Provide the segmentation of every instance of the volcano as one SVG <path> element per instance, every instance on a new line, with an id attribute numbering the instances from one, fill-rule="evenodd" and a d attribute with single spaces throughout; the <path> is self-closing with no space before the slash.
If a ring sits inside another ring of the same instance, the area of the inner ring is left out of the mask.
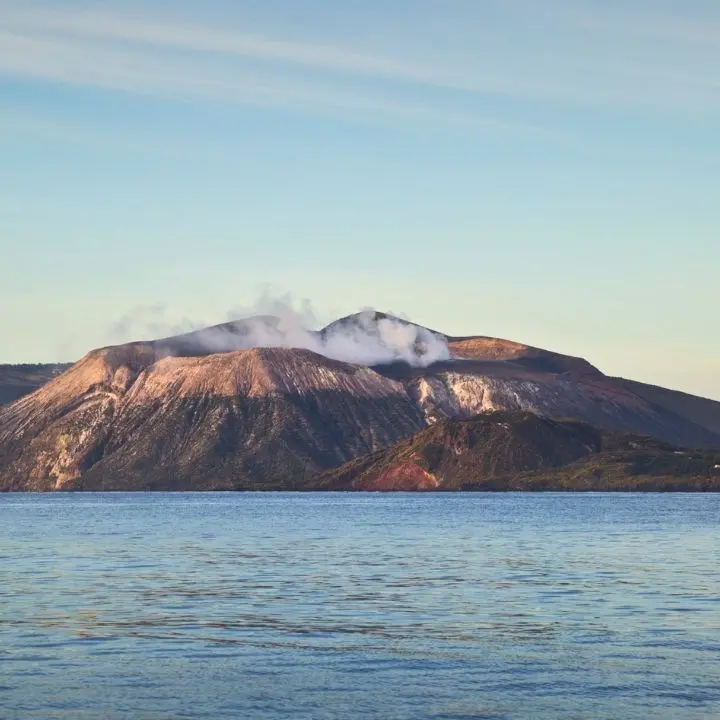
<path id="1" fill-rule="evenodd" d="M 97 349 L 29 394 L 0 407 L 0 490 L 167 490 L 312 489 L 319 474 L 358 458 L 384 450 L 435 424 L 497 412 L 526 413 L 550 420 L 574 420 L 602 430 L 651 437 L 681 448 L 720 448 L 720 403 L 606 376 L 588 361 L 506 340 L 482 336 L 453 337 L 382 313 L 366 312 L 340 319 L 318 332 L 289 327 L 283 319 L 263 315 L 182 335 Z"/>

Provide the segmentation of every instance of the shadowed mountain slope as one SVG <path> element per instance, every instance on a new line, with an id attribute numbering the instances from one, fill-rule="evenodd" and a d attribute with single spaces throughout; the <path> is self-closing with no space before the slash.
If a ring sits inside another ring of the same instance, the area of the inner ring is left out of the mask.
<path id="1" fill-rule="evenodd" d="M 32 392 L 69 368 L 72 364 L 59 364 L 0 364 L 0 405 L 8 404 Z"/>
<path id="2" fill-rule="evenodd" d="M 617 378 L 617 382 L 640 397 L 675 414 L 704 427 L 715 434 L 720 434 L 720 402 L 677 391 L 635 381 Z"/>
<path id="3" fill-rule="evenodd" d="M 720 452 L 680 450 L 655 439 L 599 430 L 584 423 L 551 420 L 528 413 L 495 412 L 464 420 L 446 420 L 423 430 L 387 450 L 375 453 L 319 475 L 310 482 L 312 489 L 393 491 L 438 490 L 659 490 L 720 491 Z"/>

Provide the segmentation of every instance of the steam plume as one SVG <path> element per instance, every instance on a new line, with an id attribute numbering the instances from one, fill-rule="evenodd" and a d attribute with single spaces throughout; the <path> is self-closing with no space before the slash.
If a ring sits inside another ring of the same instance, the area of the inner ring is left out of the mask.
<path id="1" fill-rule="evenodd" d="M 304 300 L 297 309 L 290 295 L 274 298 L 265 291 L 251 307 L 237 308 L 229 314 L 234 319 L 222 325 L 204 328 L 155 341 L 162 354 L 207 354 L 259 347 L 278 347 L 306 349 L 336 360 L 360 365 L 378 365 L 402 361 L 413 366 L 423 367 L 450 358 L 446 337 L 405 320 L 366 309 L 357 314 L 330 324 L 321 331 L 308 328 L 318 323 L 310 301 Z M 160 334 L 156 316 L 163 314 L 156 311 L 151 327 L 146 328 L 156 337 Z M 124 326 L 131 324 L 124 320 Z"/>

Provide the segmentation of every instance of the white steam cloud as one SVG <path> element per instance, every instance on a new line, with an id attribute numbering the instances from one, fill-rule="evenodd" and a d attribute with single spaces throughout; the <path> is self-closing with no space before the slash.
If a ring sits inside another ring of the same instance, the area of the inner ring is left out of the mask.
<path id="1" fill-rule="evenodd" d="M 235 344 L 240 339 L 242 347 L 279 347 L 307 349 L 335 360 L 362 365 L 378 365 L 402 361 L 414 366 L 426 366 L 438 361 L 450 359 L 450 355 L 445 338 L 435 334 L 426 329 L 392 317 L 377 317 L 374 311 L 366 310 L 345 321 L 339 321 L 330 325 L 322 331 L 309 330 L 299 323 L 300 318 L 288 307 L 285 312 L 276 313 L 272 316 L 251 317 L 231 325 L 244 334 L 239 337 L 235 334 Z M 202 342 L 219 350 L 228 349 L 227 344 L 232 336 L 223 326 L 202 331 Z"/>
<path id="2" fill-rule="evenodd" d="M 239 308 L 228 314 L 233 320 L 221 325 L 186 332 L 204 324 L 185 321 L 179 325 L 185 329 L 185 334 L 177 335 L 178 324 L 168 326 L 173 336 L 156 341 L 161 354 L 207 354 L 253 348 L 276 347 L 306 349 L 335 360 L 367 366 L 404 362 L 412 366 L 422 367 L 451 358 L 445 337 L 395 316 L 385 316 L 369 309 L 330 324 L 322 330 L 313 330 L 308 327 L 317 324 L 316 316 L 309 301 L 302 301 L 297 309 L 289 295 L 274 299 L 265 293 L 249 308 Z M 158 317 L 163 315 L 155 305 L 152 317 L 146 328 L 151 337 L 161 335 Z M 137 328 L 142 322 L 129 322 L 125 318 L 122 323 L 116 323 L 115 329 Z"/>
<path id="3" fill-rule="evenodd" d="M 324 334 L 321 349 L 316 351 L 331 358 L 359 364 L 370 365 L 402 361 L 414 366 L 426 366 L 439 361 L 451 359 L 446 339 L 422 327 L 406 323 L 396 318 L 387 317 L 376 319 L 374 312 L 370 311 L 355 316 L 357 323 L 346 328 L 341 324 L 331 328 Z"/>

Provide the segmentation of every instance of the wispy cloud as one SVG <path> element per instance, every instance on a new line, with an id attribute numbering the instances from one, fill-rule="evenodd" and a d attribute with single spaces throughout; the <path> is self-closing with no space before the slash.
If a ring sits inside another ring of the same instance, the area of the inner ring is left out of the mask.
<path id="1" fill-rule="evenodd" d="M 106 24 L 98 17 L 63 17 L 56 15 L 26 15 L 3 19 L 4 31 L 0 25 L 0 73 L 81 86 L 183 99 L 201 99 L 258 106 L 286 106 L 346 113 L 378 119 L 411 120 L 428 124 L 466 128 L 507 127 L 511 124 L 427 103 L 395 99 L 390 92 L 349 86 L 343 76 L 348 73 L 375 76 L 398 75 L 398 70 L 382 61 L 323 48 L 270 41 L 227 33 L 152 24 L 144 25 L 107 18 Z M 230 62 L 233 57 L 272 60 L 282 64 Z M 295 70 L 297 65 L 326 72 L 302 75 Z M 171 54 L 162 51 L 168 47 L 187 52 Z M 122 42 L 101 42 L 108 37 Z"/>
<path id="2" fill-rule="evenodd" d="M 262 36 L 229 31 L 218 28 L 192 26 L 149 19 L 140 20 L 92 12 L 60 13 L 56 11 L 33 11 L 22 10 L 9 12 L 3 16 L 4 24 L 24 31 L 63 33 L 77 37 L 107 39 L 221 55 L 228 55 L 283 62 L 333 72 L 345 72 L 369 75 L 387 75 L 391 77 L 414 77 L 413 70 L 393 61 L 323 45 L 277 40 Z"/>
<path id="3" fill-rule="evenodd" d="M 634 13 L 609 3 L 600 10 L 584 1 L 537 4 L 522 0 L 489 3 L 496 11 L 496 24 L 484 22 L 476 4 L 450 1 L 437 28 L 425 17 L 410 34 L 389 11 L 383 41 L 370 43 L 360 38 L 282 38 L 277 28 L 249 33 L 215 15 L 213 25 L 158 18 L 150 14 L 86 11 L 60 1 L 32 5 L 0 0 L 0 73 L 138 93 L 360 113 L 462 127 L 513 125 L 495 111 L 488 116 L 487 98 L 507 98 L 529 103 L 618 106 L 628 108 L 653 107 L 664 111 L 720 109 L 720 19 L 717 13 L 696 13 L 675 24 L 673 16 L 653 11 L 644 0 L 639 0 Z"/>
<path id="4" fill-rule="evenodd" d="M 199 66 L 192 58 L 174 58 L 171 62 L 154 52 L 138 53 L 127 49 L 97 46 L 81 46 L 63 39 L 48 39 L 0 31 L 0 72 L 67 84 L 187 100 L 202 99 L 225 103 L 241 103 L 264 107 L 290 107 L 330 111 L 362 119 L 412 121 L 462 130 L 497 129 L 514 129 L 532 133 L 538 129 L 526 124 L 505 122 L 427 104 L 397 101 L 387 94 L 351 90 L 320 78 L 298 77 L 292 74 L 256 69 Z"/>

